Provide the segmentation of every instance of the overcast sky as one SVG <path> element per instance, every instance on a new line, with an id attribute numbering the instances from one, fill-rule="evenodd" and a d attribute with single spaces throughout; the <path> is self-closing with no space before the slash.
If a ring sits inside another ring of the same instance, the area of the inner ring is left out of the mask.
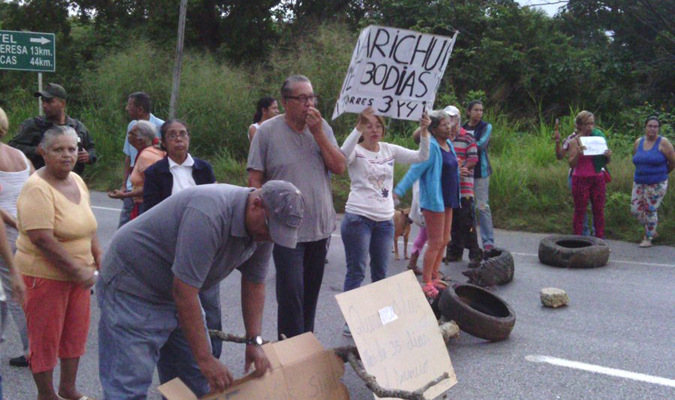
<path id="1" fill-rule="evenodd" d="M 517 2 L 524 6 L 529 5 L 536 4 L 535 8 L 539 8 L 545 11 L 548 15 L 552 16 L 556 14 L 559 9 L 565 5 L 568 1 L 548 0 L 517 0 Z M 547 3 L 552 3 L 548 5 L 538 5 L 540 4 L 544 4 Z"/>

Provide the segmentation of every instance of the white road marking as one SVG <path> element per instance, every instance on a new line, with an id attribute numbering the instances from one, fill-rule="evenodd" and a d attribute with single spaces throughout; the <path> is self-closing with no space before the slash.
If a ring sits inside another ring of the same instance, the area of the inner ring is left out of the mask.
<path id="1" fill-rule="evenodd" d="M 653 266 L 660 267 L 675 268 L 675 264 L 668 264 L 650 263 L 633 261 L 621 260 L 610 259 L 609 263 L 616 263 L 632 265 L 636 265 Z M 518 256 L 533 257 L 538 258 L 538 254 L 515 252 L 511 252 L 512 255 Z M 330 236 L 335 237 L 341 237 L 341 235 L 335 233 Z M 415 239 L 409 240 L 408 244 L 409 248 L 414 240 Z M 398 242 L 402 244 L 401 240 Z"/>
<path id="2" fill-rule="evenodd" d="M 91 206 L 92 209 L 97 209 L 116 212 L 121 212 L 121 209 L 113 208 L 98 206 Z"/>
<path id="3" fill-rule="evenodd" d="M 610 258 L 609 263 L 617 263 L 633 265 L 640 265 L 653 266 L 664 267 L 675 268 L 675 265 L 671 264 L 648 263 L 642 262 L 631 261 L 623 260 L 616 260 Z M 514 255 L 531 257 L 535 257 L 539 258 L 537 254 L 528 253 L 510 252 Z"/>
<path id="4" fill-rule="evenodd" d="M 675 388 L 675 380 L 644 374 L 590 364 L 558 358 L 540 355 L 529 355 L 524 358 L 528 361 L 538 363 L 546 363 L 558 366 L 575 369 L 612 376 L 639 381 L 666 386 L 673 387 Z"/>

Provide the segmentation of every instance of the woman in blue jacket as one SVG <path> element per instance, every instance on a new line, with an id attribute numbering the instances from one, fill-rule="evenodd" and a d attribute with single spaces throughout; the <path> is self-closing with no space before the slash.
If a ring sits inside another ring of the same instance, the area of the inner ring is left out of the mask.
<path id="1" fill-rule="evenodd" d="M 394 190 L 396 196 L 401 197 L 409 190 L 415 181 L 420 180 L 420 205 L 427 226 L 428 242 L 428 247 L 423 260 L 423 291 L 428 297 L 435 298 L 438 294 L 437 286 L 440 279 L 438 271 L 444 254 L 444 250 L 449 240 L 452 222 L 452 209 L 459 207 L 460 196 L 459 185 L 459 171 L 457 159 L 451 139 L 459 132 L 459 125 L 460 117 L 458 111 L 448 115 L 440 109 L 429 114 L 431 121 L 429 128 L 431 135 L 429 157 L 427 161 L 415 164 L 411 168 Z"/>

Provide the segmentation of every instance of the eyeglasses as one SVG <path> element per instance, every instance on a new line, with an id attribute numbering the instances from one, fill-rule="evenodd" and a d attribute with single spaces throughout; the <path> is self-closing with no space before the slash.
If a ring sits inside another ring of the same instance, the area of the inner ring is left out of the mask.
<path id="1" fill-rule="evenodd" d="M 168 140 L 174 140 L 180 137 L 181 139 L 185 139 L 189 136 L 187 132 L 183 131 L 181 132 L 172 132 L 166 135 Z"/>
<path id="2" fill-rule="evenodd" d="M 301 96 L 285 96 L 285 98 L 289 99 L 293 99 L 298 101 L 303 104 L 310 102 L 314 103 L 314 102 L 318 101 L 319 97 L 318 95 L 313 95 L 309 96 L 303 95 L 299 95 Z"/>

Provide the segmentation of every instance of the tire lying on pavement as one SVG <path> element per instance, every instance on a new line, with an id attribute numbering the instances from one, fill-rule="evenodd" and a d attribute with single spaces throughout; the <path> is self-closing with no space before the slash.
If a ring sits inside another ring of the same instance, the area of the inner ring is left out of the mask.
<path id="1" fill-rule="evenodd" d="M 494 342 L 504 340 L 508 338 L 515 324 L 516 318 L 514 310 L 501 298 L 478 286 L 467 284 L 456 284 L 443 291 L 440 295 L 439 307 L 443 316 L 449 320 L 455 321 L 461 330 L 473 336 Z"/>
<path id="2" fill-rule="evenodd" d="M 503 285 L 512 281 L 514 276 L 514 260 L 512 255 L 508 250 L 501 248 L 494 248 L 485 254 L 484 259 L 477 268 L 471 269 L 461 273 L 469 278 L 468 283 L 474 284 L 482 287 L 486 287 L 498 285 Z"/>
<path id="3" fill-rule="evenodd" d="M 569 268 L 594 268 L 604 266 L 608 261 L 610 253 L 610 249 L 602 239 L 592 237 L 572 235 L 553 235 L 543 239 L 540 243 L 538 254 L 540 261 L 545 264 L 558 267 Z"/>

